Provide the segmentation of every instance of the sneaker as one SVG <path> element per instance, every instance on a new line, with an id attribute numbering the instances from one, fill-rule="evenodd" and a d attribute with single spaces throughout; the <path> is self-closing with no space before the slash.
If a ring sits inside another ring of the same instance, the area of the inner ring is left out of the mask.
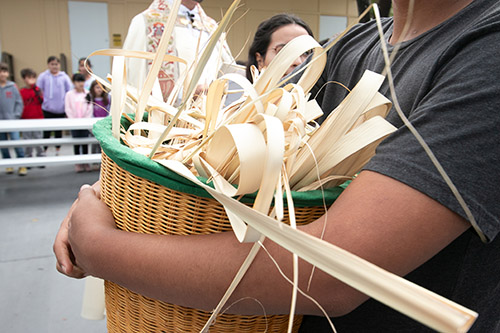
<path id="1" fill-rule="evenodd" d="M 98 163 L 93 163 L 92 166 L 92 170 L 95 171 L 99 171 L 100 169 L 100 164 Z"/>
<path id="2" fill-rule="evenodd" d="M 75 167 L 75 171 L 76 173 L 80 173 L 84 171 L 84 168 L 82 164 L 76 164 Z"/>
<path id="3" fill-rule="evenodd" d="M 14 173 L 14 169 L 12 167 L 8 167 L 8 169 L 7 167 L 5 171 L 6 173 L 7 174 L 12 174 Z"/>
<path id="4" fill-rule="evenodd" d="M 28 172 L 26 167 L 20 167 L 18 170 L 18 174 L 19 176 L 23 176 L 27 175 L 27 171 Z"/>
<path id="5" fill-rule="evenodd" d="M 84 164 L 83 166 L 85 171 L 87 172 L 91 172 L 92 170 L 91 166 L 88 164 Z"/>

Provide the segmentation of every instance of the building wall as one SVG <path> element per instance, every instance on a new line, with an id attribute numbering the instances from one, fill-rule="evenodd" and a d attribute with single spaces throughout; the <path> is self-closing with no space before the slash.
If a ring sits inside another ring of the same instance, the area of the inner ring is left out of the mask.
<path id="1" fill-rule="evenodd" d="M 0 0 L 0 39 L 1 51 L 11 53 L 14 58 L 14 76 L 17 83 L 21 82 L 19 72 L 22 68 L 30 67 L 39 73 L 46 69 L 47 56 L 65 54 L 68 62 L 67 68 L 71 69 L 71 62 L 77 59 L 71 59 L 71 52 L 68 13 L 68 0 L 22 0 L 18 1 Z M 319 35 L 319 21 L 320 15 L 347 16 L 350 23 L 357 18 L 356 0 L 311 0 L 307 1 L 295 0 L 243 0 L 233 20 L 233 24 L 228 35 L 228 43 L 233 53 L 238 59 L 245 60 L 247 56 L 247 48 L 258 24 L 265 19 L 277 13 L 286 12 L 296 14 L 305 20 L 311 27 L 315 35 Z M 152 0 L 100 0 L 108 3 L 108 15 L 110 48 L 113 47 L 113 35 L 121 35 L 121 41 L 125 39 L 129 23 L 132 17 L 149 6 Z M 203 2 L 205 12 L 218 21 L 232 2 L 231 0 L 207 0 Z"/>

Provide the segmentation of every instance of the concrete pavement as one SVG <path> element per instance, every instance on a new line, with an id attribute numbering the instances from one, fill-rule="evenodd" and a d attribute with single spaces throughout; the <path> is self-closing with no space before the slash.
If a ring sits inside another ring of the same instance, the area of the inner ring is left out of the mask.
<path id="1" fill-rule="evenodd" d="M 79 189 L 82 184 L 95 182 L 99 175 L 96 171 L 76 174 L 73 165 L 49 166 L 44 169 L 34 168 L 28 171 L 28 175 L 23 177 L 16 174 L 6 175 L 4 169 L 0 170 L 0 313 L 1 331 L 12 333 L 60 333 L 64 332 L 81 333 L 106 332 L 106 321 L 89 321 L 80 317 L 81 306 L 84 286 L 84 280 L 76 280 L 68 278 L 58 273 L 55 268 L 55 258 L 52 251 L 52 244 L 60 223 L 66 214 Z M 62 149 L 62 153 L 71 154 L 71 145 Z M 53 150 L 49 147 L 49 155 Z"/>

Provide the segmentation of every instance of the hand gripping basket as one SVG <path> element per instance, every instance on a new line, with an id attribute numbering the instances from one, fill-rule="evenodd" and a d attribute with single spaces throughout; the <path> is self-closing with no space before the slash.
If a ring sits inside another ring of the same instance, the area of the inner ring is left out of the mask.
<path id="1" fill-rule="evenodd" d="M 94 133 L 102 146 L 101 191 L 102 200 L 110 207 L 118 228 L 126 231 L 142 233 L 186 235 L 216 233 L 232 230 L 222 206 L 203 189 L 123 145 L 111 136 L 111 118 L 105 118 L 94 125 Z M 140 295 L 110 281 L 105 281 L 107 325 L 109 332 L 200 332 L 210 315 L 208 312 L 167 303 Z M 244 315 L 220 314 L 209 332 L 286 332 L 289 315 L 248 316 Z M 334 188 L 324 192 L 312 191 L 305 193 L 293 193 L 297 224 L 310 223 L 324 214 L 324 203 L 329 204 L 341 193 L 342 188 Z M 298 331 L 302 317 L 294 316 L 294 332 Z M 243 198 L 244 202 L 251 203 L 254 197 L 250 195 Z M 129 123 L 122 118 L 122 125 L 128 127 Z"/>

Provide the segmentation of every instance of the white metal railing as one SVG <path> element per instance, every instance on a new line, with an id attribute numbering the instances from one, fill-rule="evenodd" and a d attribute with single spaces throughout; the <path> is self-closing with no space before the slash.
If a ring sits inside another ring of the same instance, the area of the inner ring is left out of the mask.
<path id="1" fill-rule="evenodd" d="M 12 140 L 0 141 L 0 148 L 12 148 L 23 147 L 46 146 L 66 145 L 79 144 L 81 145 L 86 144 L 99 143 L 95 137 L 81 138 L 68 138 L 64 137 L 62 138 L 36 139 L 30 139 Z"/>
<path id="2" fill-rule="evenodd" d="M 82 118 L 78 119 L 60 118 L 54 119 L 0 120 L 0 132 L 62 130 L 75 130 L 86 129 L 91 130 L 94 123 L 101 118 Z M 0 159 L 0 167 L 15 167 L 24 166 L 28 167 L 54 165 L 67 164 L 75 164 L 98 163 L 101 161 L 101 154 L 87 154 L 83 155 L 66 155 L 24 158 Z M 32 146 L 48 146 L 63 145 L 86 144 L 98 143 L 95 137 L 89 138 L 71 138 L 49 139 L 12 140 L 0 141 L 0 148 L 12 148 Z"/>

